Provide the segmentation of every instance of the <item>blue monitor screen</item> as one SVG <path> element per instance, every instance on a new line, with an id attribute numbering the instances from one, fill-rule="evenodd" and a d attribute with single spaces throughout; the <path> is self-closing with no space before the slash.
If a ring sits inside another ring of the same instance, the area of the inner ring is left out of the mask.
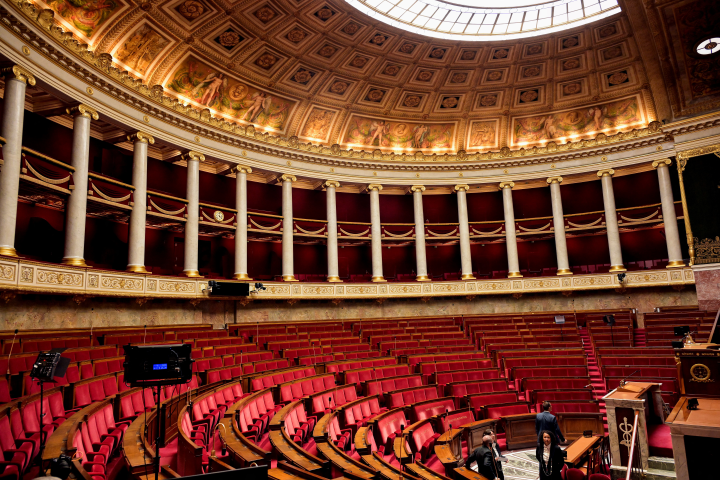
<path id="1" fill-rule="evenodd" d="M 153 370 L 166 370 L 167 368 L 167 364 L 153 364 Z"/>

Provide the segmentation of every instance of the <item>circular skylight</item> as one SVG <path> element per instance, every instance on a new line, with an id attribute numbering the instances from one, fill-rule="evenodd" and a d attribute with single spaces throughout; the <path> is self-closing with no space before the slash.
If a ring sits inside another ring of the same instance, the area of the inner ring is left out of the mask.
<path id="1" fill-rule="evenodd" d="M 620 12 L 620 8 L 616 0 L 559 0 L 553 1 L 531 0 L 347 0 L 345 1 L 366 14 L 392 26 L 415 33 L 445 39 L 476 41 L 520 38 L 555 32 L 598 20 Z"/>
<path id="2" fill-rule="evenodd" d="M 720 37 L 712 37 L 714 38 L 709 38 L 700 42 L 696 48 L 697 53 L 704 55 L 709 55 L 720 51 Z"/>

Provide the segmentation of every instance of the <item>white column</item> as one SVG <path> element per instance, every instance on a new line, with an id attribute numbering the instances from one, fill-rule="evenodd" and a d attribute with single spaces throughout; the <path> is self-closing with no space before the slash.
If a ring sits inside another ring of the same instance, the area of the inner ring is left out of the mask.
<path id="1" fill-rule="evenodd" d="M 133 141 L 134 148 L 132 182 L 135 189 L 133 193 L 133 205 L 129 225 L 128 260 L 127 271 L 138 273 L 149 273 L 145 267 L 145 247 L 147 200 L 147 164 L 148 144 L 154 144 L 154 138 L 146 133 L 139 131 L 127 137 L 128 141 Z"/>
<path id="2" fill-rule="evenodd" d="M 372 282 L 385 282 L 383 275 L 382 250 L 382 234 L 379 199 L 379 193 L 384 187 L 378 184 L 369 184 L 368 189 L 370 196 L 371 232 L 371 245 L 372 267 Z"/>
<path id="3" fill-rule="evenodd" d="M 414 216 L 415 224 L 415 236 L 417 281 L 430 281 L 427 270 L 426 255 L 424 216 L 422 198 L 422 193 L 426 188 L 421 185 L 415 185 L 410 188 L 413 193 Z"/>
<path id="4" fill-rule="evenodd" d="M 34 87 L 36 82 L 34 76 L 22 67 L 15 65 L 8 68 L 3 68 L 0 72 L 5 78 L 4 103 L 2 115 L 2 130 L 0 134 L 6 142 L 2 149 L 3 164 L 0 170 L 0 255 L 11 256 L 17 256 L 14 246 L 16 226 L 19 183 L 21 168 L 21 153 L 23 133 L 25 92 L 27 83 Z"/>
<path id="5" fill-rule="evenodd" d="M 666 268 L 677 268 L 685 266 L 683 259 L 676 214 L 675 209 L 669 170 L 669 166 L 672 162 L 668 159 L 653 161 L 652 166 L 657 169 L 662 208 L 662 212 L 668 253 L 668 258 L 669 262 Z"/>
<path id="6" fill-rule="evenodd" d="M 252 168 L 239 165 L 232 168 L 236 175 L 236 211 L 235 254 L 235 272 L 233 278 L 237 280 L 253 280 L 249 277 L 248 270 L 248 249 L 247 230 L 248 226 L 247 205 L 247 174 L 252 173 Z"/>
<path id="7" fill-rule="evenodd" d="M 519 266 L 519 260 L 517 248 L 517 244 L 514 213 L 512 194 L 512 189 L 514 186 L 514 182 L 501 182 L 499 185 L 500 190 L 502 190 L 504 213 L 508 264 L 508 277 L 522 277 Z"/>
<path id="8" fill-rule="evenodd" d="M 559 176 L 546 179 L 550 187 L 553 217 L 553 223 L 555 242 L 557 263 L 558 267 L 556 275 L 573 275 L 569 265 L 566 239 L 565 226 L 560 188 L 560 184 L 564 179 Z"/>
<path id="9" fill-rule="evenodd" d="M 189 277 L 199 277 L 198 264 L 199 247 L 198 243 L 199 227 L 199 164 L 205 160 L 204 155 L 194 151 L 190 151 L 182 155 L 183 160 L 187 161 L 187 179 L 186 196 L 188 201 L 185 230 L 184 257 L 184 267 L 183 274 Z"/>
<path id="10" fill-rule="evenodd" d="M 336 190 L 340 185 L 338 181 L 327 180 L 324 185 L 326 189 L 327 235 L 328 274 L 327 279 L 328 282 L 342 282 L 339 276 L 338 247 L 337 213 L 336 208 Z"/>
<path id="11" fill-rule="evenodd" d="M 84 258 L 84 248 L 88 186 L 89 151 L 90 137 L 90 125 L 91 119 L 98 120 L 98 112 L 91 107 L 81 104 L 67 109 L 67 113 L 74 116 L 73 131 L 72 164 L 74 168 L 73 177 L 74 188 L 69 198 L 66 209 L 65 239 L 64 256 L 62 260 L 62 264 L 77 266 L 86 266 Z"/>
<path id="12" fill-rule="evenodd" d="M 608 240 L 611 266 L 609 272 L 624 272 L 626 269 L 623 264 L 619 232 L 612 181 L 612 176 L 615 172 L 611 168 L 597 172 L 597 176 L 601 178 L 607 235 Z"/>
<path id="13" fill-rule="evenodd" d="M 464 184 L 462 185 L 456 185 L 454 188 L 457 194 L 459 229 L 459 236 L 461 260 L 462 280 L 470 280 L 475 279 L 472 273 L 472 265 L 470 245 L 469 223 L 466 193 L 469 189 L 469 185 Z"/>
<path id="14" fill-rule="evenodd" d="M 297 281 L 294 276 L 293 245 L 293 236 L 294 224 L 292 208 L 292 182 L 297 180 L 295 176 L 287 174 L 281 175 L 282 183 L 282 209 L 283 219 L 282 242 L 282 277 L 283 281 L 292 282 Z"/>

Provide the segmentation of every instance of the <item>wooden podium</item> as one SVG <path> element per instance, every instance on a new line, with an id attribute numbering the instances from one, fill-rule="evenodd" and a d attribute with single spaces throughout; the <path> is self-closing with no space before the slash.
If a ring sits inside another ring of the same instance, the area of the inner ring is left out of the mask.
<path id="1" fill-rule="evenodd" d="M 646 471 L 648 467 L 649 450 L 647 428 L 648 421 L 655 422 L 664 422 L 663 402 L 660 392 L 660 384 L 630 382 L 606 394 L 604 398 L 606 406 L 612 462 L 612 469 L 617 471 L 613 478 L 620 477 L 625 478 L 625 473 L 630 463 L 629 456 L 631 448 L 636 414 L 638 418 L 636 437 L 637 437 L 642 468 Z"/>

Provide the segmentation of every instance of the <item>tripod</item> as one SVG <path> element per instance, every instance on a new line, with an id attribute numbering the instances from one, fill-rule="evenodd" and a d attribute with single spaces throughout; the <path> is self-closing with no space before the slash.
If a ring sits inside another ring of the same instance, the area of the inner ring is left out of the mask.
<path id="1" fill-rule="evenodd" d="M 44 473 L 43 466 L 43 454 L 45 446 L 46 440 L 46 436 L 43 430 L 44 425 L 43 420 L 46 413 L 43 412 L 44 386 L 46 381 L 38 378 L 34 378 L 40 383 L 40 410 L 39 415 L 40 423 L 39 427 L 40 431 L 40 443 L 38 457 L 39 476 Z"/>

